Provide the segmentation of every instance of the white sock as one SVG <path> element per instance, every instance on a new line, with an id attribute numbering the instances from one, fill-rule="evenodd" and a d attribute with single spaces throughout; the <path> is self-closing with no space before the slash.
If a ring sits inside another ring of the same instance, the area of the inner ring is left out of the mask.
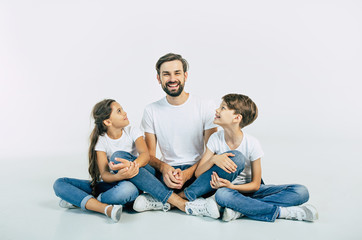
<path id="1" fill-rule="evenodd" d="M 288 214 L 288 210 L 284 207 L 279 207 L 279 214 L 278 218 L 285 218 Z"/>

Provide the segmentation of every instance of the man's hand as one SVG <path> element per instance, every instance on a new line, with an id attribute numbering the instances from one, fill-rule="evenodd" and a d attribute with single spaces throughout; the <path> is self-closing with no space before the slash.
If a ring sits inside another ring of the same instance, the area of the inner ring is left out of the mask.
<path id="1" fill-rule="evenodd" d="M 175 169 L 174 173 L 173 173 L 176 179 L 180 181 L 180 187 L 176 189 L 181 189 L 187 180 L 188 181 L 190 179 L 189 175 L 187 171 L 187 169 L 182 171 L 181 169 Z"/>
<path id="2" fill-rule="evenodd" d="M 225 154 L 215 155 L 212 158 L 213 163 L 228 173 L 235 172 L 237 167 L 237 166 L 229 157 L 235 156 L 234 154 L 230 153 L 223 153 Z"/>
<path id="3" fill-rule="evenodd" d="M 179 169 L 176 169 L 171 166 L 167 164 L 164 164 L 162 168 L 163 181 L 169 188 L 174 189 L 181 189 L 183 185 L 181 180 L 179 178 L 180 178 L 178 172 Z M 177 179 L 176 177 L 177 175 L 178 177 Z"/>
<path id="4" fill-rule="evenodd" d="M 214 173 L 213 171 L 213 175 L 212 173 L 210 184 L 213 189 L 217 189 L 223 187 L 230 188 L 234 185 L 232 184 L 231 183 L 231 182 L 226 179 L 220 178 L 215 171 Z"/>
<path id="5" fill-rule="evenodd" d="M 139 165 L 138 163 L 130 162 L 130 166 L 129 167 L 125 167 L 120 170 L 115 174 L 119 179 L 120 180 L 128 179 L 132 178 L 138 174 L 139 172 Z"/>

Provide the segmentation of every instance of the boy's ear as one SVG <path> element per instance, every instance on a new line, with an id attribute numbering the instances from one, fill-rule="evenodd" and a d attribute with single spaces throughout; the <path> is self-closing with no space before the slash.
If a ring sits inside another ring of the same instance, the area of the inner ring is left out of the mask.
<path id="1" fill-rule="evenodd" d="M 107 119 L 103 121 L 104 125 L 108 126 L 107 127 L 111 126 L 111 120 L 109 119 Z"/>
<path id="2" fill-rule="evenodd" d="M 241 114 L 237 114 L 235 118 L 234 118 L 239 124 L 242 120 L 242 115 Z"/>

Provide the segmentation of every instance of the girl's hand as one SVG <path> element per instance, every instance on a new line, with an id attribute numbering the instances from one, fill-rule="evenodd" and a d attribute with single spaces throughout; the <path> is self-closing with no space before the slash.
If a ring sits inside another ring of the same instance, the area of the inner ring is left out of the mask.
<path id="1" fill-rule="evenodd" d="M 234 154 L 230 153 L 223 153 L 225 154 L 215 155 L 213 156 L 211 160 L 213 161 L 213 163 L 228 173 L 235 172 L 237 168 L 237 165 L 228 157 L 232 157 L 235 156 Z"/>
<path id="2" fill-rule="evenodd" d="M 129 179 L 134 177 L 135 176 L 139 173 L 139 164 L 134 162 L 130 162 L 130 166 L 129 167 L 125 167 L 118 171 L 116 175 L 119 177 L 119 180 Z"/>
<path id="3" fill-rule="evenodd" d="M 117 171 L 115 170 L 120 170 L 127 167 L 130 167 L 130 164 L 131 162 L 127 160 L 120 158 L 115 158 L 115 160 L 121 162 L 116 164 L 113 162 L 109 162 L 108 165 L 110 169 L 110 170 Z"/>
<path id="4" fill-rule="evenodd" d="M 233 184 L 231 184 L 231 182 L 226 179 L 220 178 L 215 171 L 214 173 L 213 171 L 213 175 L 212 173 L 210 184 L 213 189 L 217 189 L 222 187 L 231 188 L 232 188 Z"/>

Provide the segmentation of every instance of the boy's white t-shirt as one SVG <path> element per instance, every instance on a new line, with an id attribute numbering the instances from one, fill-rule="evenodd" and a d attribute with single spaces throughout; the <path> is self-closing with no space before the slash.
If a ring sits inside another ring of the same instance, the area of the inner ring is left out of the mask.
<path id="1" fill-rule="evenodd" d="M 240 173 L 234 181 L 232 181 L 233 184 L 238 185 L 247 183 L 251 182 L 252 178 L 251 169 L 251 162 L 263 157 L 264 154 L 259 142 L 256 138 L 244 132 L 243 133 L 243 138 L 241 143 L 238 148 L 235 149 L 243 154 L 246 158 L 245 166 L 244 170 Z M 226 143 L 224 135 L 224 129 L 211 135 L 208 141 L 207 146 L 208 149 L 216 154 L 221 154 L 231 150 Z"/>
<path id="2" fill-rule="evenodd" d="M 210 129 L 218 126 L 213 123 L 216 106 L 215 102 L 202 99 L 194 96 L 190 94 L 187 100 L 184 104 L 175 106 L 168 103 L 166 97 L 148 105 L 145 108 L 141 125 L 141 129 L 145 132 L 155 134 L 157 139 L 162 156 L 160 160 L 172 166 L 185 165 L 192 165 L 199 161 L 204 151 L 204 141 L 203 134 L 204 130 Z"/>
<path id="3" fill-rule="evenodd" d="M 111 159 L 110 158 L 114 152 L 119 151 L 124 151 L 129 153 L 135 156 L 139 156 L 135 145 L 135 141 L 140 137 L 142 136 L 143 138 L 143 133 L 137 128 L 130 126 L 126 126 L 123 130 L 122 136 L 118 139 L 111 139 L 106 133 L 98 138 L 98 140 L 95 146 L 95 151 L 101 151 L 106 152 L 107 158 L 107 159 Z"/>

